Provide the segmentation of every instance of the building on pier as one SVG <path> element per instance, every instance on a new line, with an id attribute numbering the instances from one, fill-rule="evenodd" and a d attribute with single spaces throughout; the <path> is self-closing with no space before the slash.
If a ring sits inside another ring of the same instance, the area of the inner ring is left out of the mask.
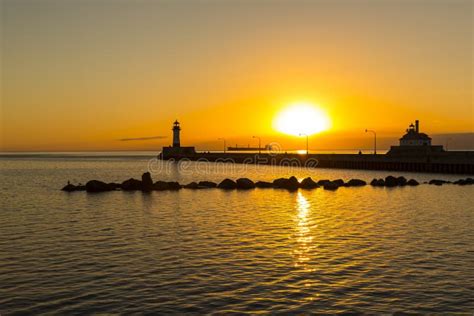
<path id="1" fill-rule="evenodd" d="M 161 157 L 170 157 L 174 156 L 178 157 L 182 157 L 196 154 L 195 147 L 182 147 L 180 141 L 180 135 L 181 129 L 180 124 L 177 119 L 174 121 L 172 130 L 173 132 L 173 141 L 172 146 L 164 147 L 162 149 Z"/>
<path id="2" fill-rule="evenodd" d="M 419 120 L 416 120 L 414 125 L 413 122 L 406 131 L 406 134 L 402 136 L 399 140 L 399 146 L 392 146 L 388 154 L 391 155 L 416 155 L 423 156 L 431 153 L 435 153 L 444 152 L 444 149 L 442 145 L 432 145 L 431 142 L 432 139 L 426 134 L 420 132 L 419 124 Z"/>

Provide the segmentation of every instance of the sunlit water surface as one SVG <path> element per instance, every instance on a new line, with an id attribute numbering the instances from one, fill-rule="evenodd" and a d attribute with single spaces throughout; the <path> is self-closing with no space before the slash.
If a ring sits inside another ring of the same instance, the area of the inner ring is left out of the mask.
<path id="1" fill-rule="evenodd" d="M 394 188 L 342 188 L 334 192 L 321 190 L 291 192 L 271 189 L 226 192 L 218 189 L 171 192 L 110 192 L 99 194 L 80 192 L 66 193 L 59 190 L 67 181 L 84 182 L 92 178 L 120 182 L 130 177 L 138 177 L 151 166 L 154 179 L 176 180 L 182 183 L 199 180 L 219 181 L 226 177 L 235 178 L 246 176 L 255 180 L 269 180 L 282 176 L 295 175 L 300 178 L 310 175 L 314 179 L 359 178 L 370 181 L 374 177 L 385 177 L 389 172 L 258 167 L 227 169 L 212 164 L 160 165 L 143 157 L 83 158 L 10 158 L 1 158 L 0 267 L 0 314 L 5 315 L 17 312 L 66 314 L 155 312 L 168 313 L 246 312 L 305 313 L 367 312 L 372 313 L 415 312 L 423 313 L 474 312 L 474 187 L 449 185 Z M 457 179 L 451 176 L 403 173 L 421 181 L 434 178 Z"/>

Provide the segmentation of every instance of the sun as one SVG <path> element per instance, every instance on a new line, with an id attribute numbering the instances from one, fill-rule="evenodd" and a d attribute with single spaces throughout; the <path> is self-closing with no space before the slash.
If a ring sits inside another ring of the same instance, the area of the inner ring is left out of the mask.
<path id="1" fill-rule="evenodd" d="M 311 103 L 305 102 L 299 102 L 291 104 L 277 115 L 274 121 L 274 128 L 283 133 L 297 136 L 304 135 L 312 135 L 327 130 L 330 126 L 330 120 L 327 114 L 319 107 Z"/>

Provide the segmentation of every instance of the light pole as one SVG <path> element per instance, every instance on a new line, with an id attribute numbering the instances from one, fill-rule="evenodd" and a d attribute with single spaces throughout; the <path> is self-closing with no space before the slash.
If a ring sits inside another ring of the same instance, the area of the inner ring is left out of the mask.
<path id="1" fill-rule="evenodd" d="M 376 150 L 377 146 L 376 143 L 377 145 L 376 138 L 376 132 L 374 130 L 370 130 L 366 129 L 365 132 L 367 132 L 365 133 L 370 132 L 374 134 L 374 155 L 378 154 L 377 153 Z"/>
<path id="2" fill-rule="evenodd" d="M 259 154 L 261 154 L 261 138 L 257 136 L 252 136 L 252 138 L 258 138 L 259 142 L 259 147 L 258 145 L 259 149 Z"/>
<path id="3" fill-rule="evenodd" d="M 226 152 L 226 139 L 224 138 L 218 138 L 218 140 L 222 140 L 223 142 L 224 150 L 223 151 L 225 155 Z"/>
<path id="4" fill-rule="evenodd" d="M 299 136 L 306 136 L 306 155 L 310 154 L 309 153 L 309 142 L 308 138 L 309 138 L 307 134 L 301 133 L 300 132 Z"/>

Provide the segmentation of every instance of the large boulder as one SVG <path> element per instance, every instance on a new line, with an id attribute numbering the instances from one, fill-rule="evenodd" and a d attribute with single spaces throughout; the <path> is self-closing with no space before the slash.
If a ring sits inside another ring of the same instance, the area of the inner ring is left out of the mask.
<path id="1" fill-rule="evenodd" d="M 285 189 L 292 191 L 294 191 L 298 189 L 300 185 L 296 177 L 293 176 L 289 178 L 283 178 L 275 179 L 273 182 L 274 187 L 278 188 Z"/>
<path id="2" fill-rule="evenodd" d="M 419 185 L 419 182 L 418 181 L 414 179 L 409 179 L 411 180 L 408 180 L 406 184 L 409 186 L 415 186 Z"/>
<path id="3" fill-rule="evenodd" d="M 338 187 L 343 186 L 344 186 L 345 183 L 344 182 L 342 179 L 338 179 L 331 181 L 331 182 L 335 183 Z"/>
<path id="4" fill-rule="evenodd" d="M 273 183 L 264 181 L 257 181 L 255 184 L 256 187 L 259 188 L 272 188 L 274 187 Z"/>
<path id="5" fill-rule="evenodd" d="M 141 190 L 142 186 L 142 182 L 139 180 L 131 178 L 123 182 L 122 182 L 121 186 L 122 190 L 128 191 Z"/>
<path id="6" fill-rule="evenodd" d="M 370 185 L 378 187 L 382 187 L 385 186 L 385 182 L 384 179 L 376 179 L 374 178 L 370 183 Z"/>
<path id="7" fill-rule="evenodd" d="M 351 187 L 365 186 L 367 184 L 364 180 L 356 179 L 353 179 L 349 180 L 346 184 L 346 186 Z"/>
<path id="8" fill-rule="evenodd" d="M 201 181 L 198 183 L 199 187 L 208 188 L 213 188 L 217 187 L 217 184 L 215 182 L 207 181 Z"/>
<path id="9" fill-rule="evenodd" d="M 403 186 L 407 185 L 407 179 L 405 177 L 401 176 L 397 178 L 397 181 L 399 186 Z"/>
<path id="10" fill-rule="evenodd" d="M 330 181 L 326 183 L 323 186 L 324 190 L 329 190 L 333 191 L 338 189 L 339 187 L 339 186 L 336 182 Z"/>
<path id="11" fill-rule="evenodd" d="M 86 183 L 86 191 L 89 192 L 100 192 L 111 191 L 112 189 L 107 183 L 97 180 L 91 180 Z"/>
<path id="12" fill-rule="evenodd" d="M 304 189 L 312 189 L 317 188 L 320 186 L 310 177 L 306 177 L 308 178 L 303 179 L 300 184 L 300 187 Z"/>
<path id="13" fill-rule="evenodd" d="M 240 178 L 236 180 L 237 188 L 238 189 L 242 189 L 246 190 L 255 188 L 256 185 L 255 184 L 253 181 L 247 178 Z"/>
<path id="14" fill-rule="evenodd" d="M 151 191 L 153 188 L 153 181 L 150 172 L 144 172 L 142 176 L 142 190 L 145 191 Z"/>
<path id="15" fill-rule="evenodd" d="M 217 187 L 221 189 L 228 190 L 236 189 L 237 185 L 236 182 L 230 179 L 225 179 L 219 183 Z"/>
<path id="16" fill-rule="evenodd" d="M 199 187 L 198 183 L 196 182 L 192 182 L 183 186 L 185 187 L 183 188 L 192 189 L 198 189 Z"/>
<path id="17" fill-rule="evenodd" d="M 398 181 L 396 177 L 395 179 L 395 177 L 391 175 L 386 177 L 384 183 L 385 181 L 385 186 L 388 187 L 393 187 L 398 186 Z"/>
<path id="18" fill-rule="evenodd" d="M 168 186 L 168 189 L 171 190 L 180 190 L 182 188 L 181 184 L 178 183 L 180 182 L 167 182 Z"/>
<path id="19" fill-rule="evenodd" d="M 163 191 L 168 190 L 170 189 L 170 185 L 169 182 L 161 181 L 157 181 L 153 184 L 152 188 L 153 190 L 158 191 Z"/>
<path id="20" fill-rule="evenodd" d="M 327 179 L 323 179 L 321 180 L 320 180 L 316 183 L 320 186 L 323 186 L 327 183 L 331 182 L 331 181 Z"/>

